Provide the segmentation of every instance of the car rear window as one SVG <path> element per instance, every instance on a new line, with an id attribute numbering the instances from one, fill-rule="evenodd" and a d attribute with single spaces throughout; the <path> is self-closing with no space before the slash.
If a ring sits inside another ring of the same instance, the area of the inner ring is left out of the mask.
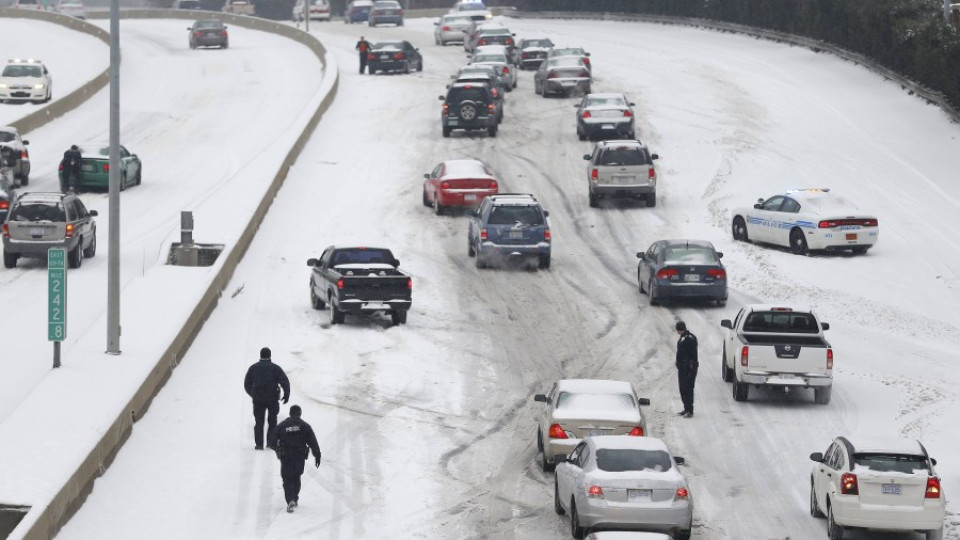
<path id="1" fill-rule="evenodd" d="M 465 100 L 478 101 L 486 101 L 487 94 L 485 86 L 471 86 L 452 89 L 449 96 L 449 101 L 461 101 Z"/>
<path id="2" fill-rule="evenodd" d="M 632 395 L 626 394 L 604 393 L 582 393 L 560 392 L 558 396 L 556 405 L 557 409 L 609 409 L 616 410 L 629 409 L 633 410 L 636 406 Z"/>
<path id="3" fill-rule="evenodd" d="M 511 225 L 515 224 L 532 225 L 541 225 L 545 222 L 542 212 L 538 206 L 494 206 L 487 221 L 489 225 Z"/>
<path id="4" fill-rule="evenodd" d="M 476 63 L 506 63 L 507 59 L 505 55 L 499 54 L 482 54 L 474 57 L 473 61 Z"/>
<path id="5" fill-rule="evenodd" d="M 780 311 L 768 312 L 761 312 L 757 311 L 748 315 L 743 327 L 744 332 L 802 333 L 817 334 L 819 330 L 816 320 L 812 314 L 806 313 Z"/>
<path id="6" fill-rule="evenodd" d="M 892 454 L 864 453 L 854 454 L 853 461 L 856 468 L 865 468 L 877 472 L 896 472 L 910 474 L 921 473 L 930 471 L 927 460 L 924 456 L 914 455 Z"/>
<path id="7" fill-rule="evenodd" d="M 400 9 L 400 3 L 393 1 L 379 1 L 374 3 L 374 7 L 378 8 L 389 9 Z"/>
<path id="8" fill-rule="evenodd" d="M 666 247 L 664 258 L 666 264 L 716 264 L 718 259 L 714 250 L 704 247 Z"/>
<path id="9" fill-rule="evenodd" d="M 599 165 L 613 166 L 628 166 L 649 164 L 650 161 L 644 149 L 637 147 L 632 147 L 627 146 L 623 147 L 615 147 L 602 150 L 598 162 Z"/>
<path id="10" fill-rule="evenodd" d="M 592 96 L 587 98 L 586 106 L 626 106 L 626 103 L 622 97 L 594 97 Z"/>
<path id="11" fill-rule="evenodd" d="M 673 461 L 667 452 L 660 450 L 614 449 L 598 449 L 596 455 L 597 467 L 601 470 L 613 472 L 652 470 L 660 472 L 671 469 Z"/>
<path id="12" fill-rule="evenodd" d="M 548 40 L 528 40 L 524 42 L 524 47 L 549 47 L 553 44 Z"/>
<path id="13" fill-rule="evenodd" d="M 372 46 L 371 50 L 384 50 L 397 51 L 402 50 L 402 44 L 397 42 L 380 42 L 382 43 L 377 43 Z"/>
<path id="14" fill-rule="evenodd" d="M 12 142 L 16 140 L 16 136 L 12 133 L 10 132 L 0 131 L 0 142 Z"/>
<path id="15" fill-rule="evenodd" d="M 29 203 L 16 205 L 11 213 L 9 217 L 9 221 L 28 222 L 37 222 L 41 221 L 62 222 L 66 220 L 65 211 L 63 205 L 59 202 L 52 203 L 31 202 Z"/>
<path id="16" fill-rule="evenodd" d="M 389 264 L 393 262 L 393 258 L 388 250 L 378 249 L 365 249 L 361 250 L 339 250 L 334 253 L 332 259 L 333 266 L 344 264 L 358 264 L 381 263 Z"/>

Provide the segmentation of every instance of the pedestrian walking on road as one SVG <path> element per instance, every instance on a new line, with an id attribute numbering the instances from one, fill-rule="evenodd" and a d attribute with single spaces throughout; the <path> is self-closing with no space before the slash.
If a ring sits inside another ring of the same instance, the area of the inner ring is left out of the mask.
<path id="1" fill-rule="evenodd" d="M 281 463 L 281 475 L 287 508 L 287 512 L 293 512 L 298 505 L 299 495 L 301 487 L 301 477 L 304 471 L 305 462 L 312 450 L 315 460 L 315 466 L 319 468 L 321 461 L 321 454 L 315 434 L 310 425 L 301 419 L 302 410 L 298 405 L 290 406 L 290 416 L 279 424 L 276 431 L 276 438 L 270 441 Z"/>
<path id="2" fill-rule="evenodd" d="M 699 365 L 698 360 L 698 344 L 696 336 L 687 329 L 685 322 L 677 321 L 675 328 L 679 336 L 676 355 L 676 366 L 678 373 L 679 390 L 684 409 L 677 414 L 685 418 L 691 418 L 694 414 L 694 387 Z"/>
<path id="3" fill-rule="evenodd" d="M 370 43 L 365 40 L 364 36 L 361 36 L 355 47 L 356 50 L 359 51 L 359 73 L 364 74 L 367 66 L 367 62 L 368 54 L 371 48 Z"/>
<path id="4" fill-rule="evenodd" d="M 279 401 L 283 392 L 282 400 L 284 404 L 288 403 L 290 391 L 289 381 L 282 368 L 272 362 L 270 349 L 266 347 L 261 349 L 259 361 L 250 366 L 245 376 L 244 387 L 247 394 L 252 398 L 255 423 L 254 429 L 255 449 L 262 450 L 264 441 L 264 415 L 267 419 L 267 439 L 268 445 L 272 444 L 277 424 L 277 416 L 279 412 Z"/>
<path id="5" fill-rule="evenodd" d="M 65 193 L 69 190 L 75 190 L 81 179 L 81 173 L 82 155 L 77 145 L 72 145 L 64 154 L 61 164 L 63 173 L 63 178 L 61 186 L 61 191 Z"/>

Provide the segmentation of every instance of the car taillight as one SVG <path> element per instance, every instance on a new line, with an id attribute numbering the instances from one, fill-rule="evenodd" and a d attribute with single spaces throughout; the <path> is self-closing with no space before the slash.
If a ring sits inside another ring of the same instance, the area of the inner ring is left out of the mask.
<path id="1" fill-rule="evenodd" d="M 640 426 L 636 426 L 627 434 L 630 436 L 644 436 L 644 431 L 642 427 Z"/>
<path id="2" fill-rule="evenodd" d="M 591 65 L 590 59 L 587 57 L 583 57 L 582 60 L 584 64 L 588 66 Z"/>
<path id="3" fill-rule="evenodd" d="M 228 34 L 226 30 L 222 30 L 221 32 L 221 36 L 226 37 L 228 36 Z"/>
<path id="4" fill-rule="evenodd" d="M 844 473 L 841 477 L 841 493 L 848 495 L 857 495 L 859 494 L 857 478 L 855 474 L 849 473 Z"/>
<path id="5" fill-rule="evenodd" d="M 59 166 L 59 171 L 61 171 L 61 173 L 64 169 L 64 165 L 61 163 Z"/>
<path id="6" fill-rule="evenodd" d="M 484 39 L 480 39 L 478 42 L 478 45 L 486 45 L 487 43 L 488 42 Z"/>
<path id="7" fill-rule="evenodd" d="M 549 229 L 545 229 L 544 232 L 544 240 L 547 241 L 551 241 L 552 238 L 551 233 Z"/>
<path id="8" fill-rule="evenodd" d="M 451 28 L 448 26 L 444 26 L 442 29 L 442 31 L 447 32 L 451 31 Z"/>
<path id="9" fill-rule="evenodd" d="M 367 58 L 368 61 L 374 60 L 375 59 L 375 55 L 371 53 L 368 53 Z"/>
<path id="10" fill-rule="evenodd" d="M 401 9 L 396 12 L 400 15 L 403 15 L 404 11 L 405 10 Z"/>
<path id="11" fill-rule="evenodd" d="M 509 67 L 505 66 L 504 65 L 502 72 L 504 74 L 509 74 L 510 72 L 510 71 Z"/>
<path id="12" fill-rule="evenodd" d="M 596 485 L 592 485 L 588 488 L 587 493 L 588 497 L 593 498 L 604 498 L 602 487 Z"/>
<path id="13" fill-rule="evenodd" d="M 656 176 L 656 172 L 654 168 L 654 167 L 651 166 L 648 170 L 648 179 L 654 179 Z"/>
<path id="14" fill-rule="evenodd" d="M 675 499 L 680 499 L 687 500 L 689 497 L 689 493 L 687 489 L 685 488 L 677 488 L 675 492 Z"/>
<path id="15" fill-rule="evenodd" d="M 336 287 L 339 289 L 343 289 L 344 287 L 344 281 L 341 277 L 336 283 Z"/>
<path id="16" fill-rule="evenodd" d="M 878 226 L 878 220 L 874 219 L 842 219 L 840 220 L 823 220 L 818 223 L 818 228 L 831 228 L 845 226 L 859 226 L 874 227 Z"/>
<path id="17" fill-rule="evenodd" d="M 528 58 L 532 56 L 528 53 L 524 52 L 521 53 L 521 58 Z"/>
<path id="18" fill-rule="evenodd" d="M 488 186 L 488 189 L 494 190 L 498 190 L 498 183 L 495 181 L 491 181 Z"/>
<path id="19" fill-rule="evenodd" d="M 579 73 L 578 77 L 583 78 L 588 78 L 590 77 L 590 73 L 588 71 L 584 70 Z"/>
<path id="20" fill-rule="evenodd" d="M 834 358 L 832 349 L 828 347 L 826 357 L 826 366 L 828 370 L 834 369 L 833 368 Z"/>
<path id="21" fill-rule="evenodd" d="M 566 433 L 560 425 L 556 423 L 550 426 L 548 434 L 550 438 L 562 439 L 566 439 L 567 437 Z"/>
<path id="22" fill-rule="evenodd" d="M 490 114 L 494 113 L 495 109 L 495 105 L 491 103 L 487 105 L 488 111 Z"/>
<path id="23" fill-rule="evenodd" d="M 508 38 L 505 40 L 505 44 L 510 46 L 514 45 L 514 41 L 512 38 Z"/>
<path id="24" fill-rule="evenodd" d="M 445 182 L 447 181 L 441 183 L 441 189 L 449 189 L 450 187 L 450 186 L 449 182 Z"/>
<path id="25" fill-rule="evenodd" d="M 200 37 L 202 36 L 202 32 L 196 31 L 194 33 L 195 38 L 196 37 Z"/>
<path id="26" fill-rule="evenodd" d="M 626 117 L 632 117 L 633 115 L 631 111 L 629 110 L 624 110 L 623 112 L 623 116 Z"/>
<path id="27" fill-rule="evenodd" d="M 658 279 L 668 279 L 675 278 L 678 274 L 678 270 L 671 268 L 664 268 L 657 272 L 656 277 Z"/>
<path id="28" fill-rule="evenodd" d="M 396 60 L 400 60 L 404 59 L 404 54 L 403 52 L 399 52 L 395 54 L 394 53 L 393 58 Z"/>
<path id="29" fill-rule="evenodd" d="M 5 200 L 0 200 L 0 210 L 4 210 L 9 209 L 10 205 L 9 201 Z"/>
<path id="30" fill-rule="evenodd" d="M 411 291 L 413 287 L 412 278 L 408 278 L 407 283 L 407 288 Z"/>
<path id="31" fill-rule="evenodd" d="M 591 179 L 595 181 L 599 180 L 598 179 L 598 169 L 594 168 L 591 171 Z"/>
<path id="32" fill-rule="evenodd" d="M 480 240 L 485 242 L 488 238 L 488 234 L 486 228 L 482 228 L 480 231 Z"/>
<path id="33" fill-rule="evenodd" d="M 74 228 L 73 224 L 66 224 L 65 233 L 65 237 L 69 238 L 73 236 Z"/>
<path id="34" fill-rule="evenodd" d="M 3 224 L 2 227 L 2 233 L 3 237 L 9 237 L 9 231 L 8 226 L 7 224 Z"/>
<path id="35" fill-rule="evenodd" d="M 447 115 L 449 112 L 449 106 L 448 104 L 444 104 L 442 107 L 442 113 L 443 115 Z"/>
<path id="36" fill-rule="evenodd" d="M 925 495 L 925 498 L 931 499 L 935 499 L 940 498 L 941 490 L 940 481 L 938 477 L 929 477 L 927 483 Z"/>
<path id="37" fill-rule="evenodd" d="M 104 163 L 102 166 L 102 168 L 103 172 L 108 173 L 110 169 L 110 167 L 109 163 Z"/>
<path id="38" fill-rule="evenodd" d="M 726 274 L 725 269 L 709 269 L 705 272 L 716 279 L 726 279 Z"/>
<path id="39" fill-rule="evenodd" d="M 590 112 L 591 111 L 585 111 L 582 116 L 582 118 L 591 118 L 592 116 Z"/>
<path id="40" fill-rule="evenodd" d="M 559 76 L 558 74 L 554 72 L 550 72 L 547 76 L 547 79 L 551 79 L 558 78 Z"/>
<path id="41" fill-rule="evenodd" d="M 21 160 L 24 160 L 29 159 L 29 155 L 28 151 L 24 149 L 24 150 L 21 151 Z"/>
<path id="42" fill-rule="evenodd" d="M 747 367 L 749 360 L 749 346 L 743 346 L 741 350 L 741 354 L 740 361 L 742 367 Z"/>

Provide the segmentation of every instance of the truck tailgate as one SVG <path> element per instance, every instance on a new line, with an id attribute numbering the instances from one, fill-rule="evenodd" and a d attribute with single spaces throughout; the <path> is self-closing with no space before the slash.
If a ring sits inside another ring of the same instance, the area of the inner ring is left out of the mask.
<path id="1" fill-rule="evenodd" d="M 410 279 L 406 276 L 346 276 L 342 278 L 344 283 L 339 295 L 341 301 L 388 302 L 394 300 L 411 300 L 411 291 L 408 283 Z"/>
<path id="2" fill-rule="evenodd" d="M 742 337 L 749 347 L 749 369 L 783 373 L 820 373 L 828 371 L 827 364 L 827 357 L 830 346 L 826 341 L 817 336 L 802 336 L 786 334 L 765 334 L 743 333 Z"/>

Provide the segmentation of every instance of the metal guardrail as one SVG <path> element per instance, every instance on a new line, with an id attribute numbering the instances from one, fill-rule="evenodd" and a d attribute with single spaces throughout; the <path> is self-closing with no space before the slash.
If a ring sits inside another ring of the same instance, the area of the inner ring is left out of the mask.
<path id="1" fill-rule="evenodd" d="M 896 82 L 911 95 L 916 95 L 930 103 L 937 105 L 955 122 L 960 123 L 960 110 L 956 107 L 940 92 L 930 89 L 863 55 L 821 40 L 754 27 L 705 19 L 639 14 L 609 13 L 589 13 L 552 11 L 536 12 L 508 11 L 503 14 L 509 17 L 531 19 L 578 19 L 620 21 L 631 21 L 688 26 L 741 34 L 807 47 L 817 52 L 825 51 L 856 64 L 861 65 L 885 78 Z"/>

